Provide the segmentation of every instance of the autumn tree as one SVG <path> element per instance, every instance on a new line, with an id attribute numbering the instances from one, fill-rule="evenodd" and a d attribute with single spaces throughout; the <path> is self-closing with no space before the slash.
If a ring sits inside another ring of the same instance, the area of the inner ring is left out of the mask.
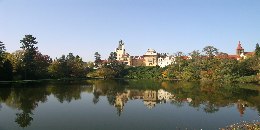
<path id="1" fill-rule="evenodd" d="M 50 56 L 41 54 L 41 53 L 37 51 L 37 52 L 34 59 L 35 59 L 35 64 L 37 65 L 37 69 L 35 71 L 35 75 L 38 76 L 36 77 L 41 79 L 45 78 L 49 78 L 48 68 L 51 63 L 52 63 L 52 58 L 51 60 Z"/>

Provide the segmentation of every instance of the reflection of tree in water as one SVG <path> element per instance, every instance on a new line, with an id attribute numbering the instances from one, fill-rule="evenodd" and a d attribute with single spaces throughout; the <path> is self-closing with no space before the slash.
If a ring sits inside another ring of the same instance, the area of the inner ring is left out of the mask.
<path id="1" fill-rule="evenodd" d="M 117 93 L 122 92 L 125 90 L 125 83 L 121 81 L 109 80 L 104 80 L 106 81 L 100 80 L 93 82 L 94 85 L 93 90 L 93 103 L 96 104 L 99 100 L 99 96 L 107 96 L 107 99 L 110 105 L 114 105 L 115 101 L 116 97 L 115 99 Z"/>
<path id="2" fill-rule="evenodd" d="M 181 101 L 176 100 L 172 100 L 171 103 L 173 105 L 177 107 L 182 107 L 183 106 L 183 102 Z"/>
<path id="3" fill-rule="evenodd" d="M 27 86 L 23 86 L 26 84 L 23 84 L 19 85 L 15 85 L 18 87 L 12 87 L 11 85 L 5 88 L 0 88 L 0 101 L 5 102 L 6 105 L 12 107 L 12 108 L 16 108 L 19 110 L 21 110 L 21 112 L 16 114 L 16 118 L 15 121 L 19 126 L 24 128 L 29 126 L 33 120 L 32 115 L 33 115 L 32 111 L 37 107 L 39 102 L 45 102 L 47 99 L 47 95 L 49 95 L 50 94 L 46 91 L 46 87 L 42 87 L 31 85 Z"/>
<path id="4" fill-rule="evenodd" d="M 82 86 L 78 84 L 74 84 L 73 82 L 73 85 L 68 84 L 64 85 L 64 83 L 60 84 L 60 83 L 56 84 L 56 83 L 52 86 L 47 87 L 43 84 L 38 83 L 36 84 L 40 86 L 35 86 L 36 82 L 31 84 L 15 84 L 15 86 L 10 85 L 4 88 L 0 88 L 0 103 L 4 101 L 7 106 L 20 110 L 20 112 L 16 114 L 15 122 L 21 127 L 26 127 L 30 126 L 33 120 L 33 110 L 35 110 L 40 102 L 46 102 L 47 100 L 47 96 L 53 93 L 53 94 L 61 103 L 65 100 L 69 102 L 73 99 L 78 100 L 76 99 L 80 99 L 80 96 L 81 92 L 89 88 L 88 85 L 86 88 L 86 83 Z"/>
<path id="5" fill-rule="evenodd" d="M 220 109 L 215 105 L 210 103 L 206 103 L 204 108 L 202 109 L 207 113 L 214 113 L 218 111 Z"/>
<path id="6" fill-rule="evenodd" d="M 17 116 L 15 120 L 15 122 L 19 124 L 20 126 L 20 127 L 24 128 L 30 126 L 31 124 L 31 122 L 33 119 L 31 116 L 32 113 L 29 113 L 23 112 L 21 113 L 17 113 L 16 116 Z"/>
<path id="7" fill-rule="evenodd" d="M 80 95 L 81 93 L 84 89 L 85 88 L 80 85 L 76 85 L 64 84 L 60 84 L 56 85 L 57 86 L 51 88 L 51 91 L 54 96 L 59 100 L 59 102 L 63 103 L 64 101 L 71 102 L 73 100 L 77 100 L 81 99 L 81 95 Z"/>
<path id="8" fill-rule="evenodd" d="M 12 91 L 10 87 L 3 87 L 5 88 L 0 88 L 0 102 L 5 102 L 8 98 L 11 92 Z"/>
<path id="9" fill-rule="evenodd" d="M 125 92 L 126 86 L 125 82 L 118 80 L 120 81 L 112 80 L 106 80 L 104 81 L 101 80 L 93 82 L 94 86 L 93 89 L 93 103 L 96 104 L 99 100 L 99 98 L 102 94 L 102 96 L 106 96 L 107 98 L 108 103 L 113 106 L 116 107 L 117 111 L 117 115 L 119 115 L 120 116 L 123 110 L 122 105 L 122 104 L 120 105 L 116 104 L 117 98 L 117 97 Z"/>
<path id="10" fill-rule="evenodd" d="M 15 88 L 13 92 L 14 94 L 12 95 L 15 101 L 16 102 L 20 105 L 18 109 L 22 110 L 22 112 L 16 114 L 17 118 L 16 116 L 15 122 L 17 122 L 20 126 L 21 127 L 26 127 L 30 125 L 33 120 L 34 119 L 30 116 L 34 115 L 32 111 L 38 106 L 39 102 L 45 102 L 47 99 L 47 95 L 49 95 L 49 93 L 47 92 L 45 87 L 28 87 L 26 88 Z"/>
<path id="11" fill-rule="evenodd" d="M 6 102 L 6 101 L 8 98 L 11 92 L 11 88 L 7 87 L 3 87 L 5 88 L 0 88 L 0 110 L 1 112 L 2 107 L 2 103 L 1 105 L 2 102 Z"/>
<path id="12" fill-rule="evenodd" d="M 248 106 L 257 108 L 258 112 L 260 113 L 259 99 L 259 91 L 242 88 L 235 86 L 226 86 L 222 87 L 207 85 L 202 87 L 201 84 L 183 83 L 171 84 L 166 86 L 166 91 L 170 92 L 175 98 L 168 101 L 175 106 L 180 107 L 187 104 L 192 107 L 197 108 L 204 110 L 207 113 L 213 113 L 218 111 L 221 107 L 225 107 L 229 105 L 233 105 L 239 101 L 237 100 L 242 100 L 248 102 Z M 70 102 L 73 100 L 77 100 L 81 98 L 81 93 L 87 89 L 80 84 L 56 84 L 46 87 L 37 87 L 33 86 L 29 87 L 5 88 L 0 88 L 0 104 L 4 101 L 6 105 L 14 108 L 18 108 L 22 112 L 16 114 L 15 122 L 22 127 L 27 127 L 32 124 L 33 118 L 33 112 L 40 102 L 44 102 L 47 100 L 47 96 L 52 93 L 61 103 L 65 101 Z M 144 92 L 153 86 L 152 85 L 143 87 L 134 82 L 127 84 L 115 81 L 108 81 L 101 80 L 99 81 L 95 81 L 92 83 L 94 87 L 89 87 L 87 90 L 93 92 L 93 102 L 94 104 L 98 103 L 100 96 L 106 96 L 109 104 L 115 107 L 119 116 L 122 114 L 122 106 L 118 105 L 118 102 L 126 103 L 124 94 L 129 91 L 128 99 L 133 100 L 137 99 L 142 100 L 144 99 Z M 243 111 L 243 107 L 239 107 L 237 106 L 239 110 Z M 190 101 L 186 100 L 189 98 L 193 100 Z M 154 89 L 150 89 L 154 91 L 159 91 Z M 119 98 L 122 100 L 117 100 Z"/>
<path id="13" fill-rule="evenodd" d="M 206 84 L 191 84 L 183 85 L 180 83 L 176 83 L 176 85 L 172 85 L 175 87 L 170 88 L 166 88 L 176 96 L 176 101 L 172 101 L 172 104 L 179 106 L 178 102 L 183 102 L 183 99 L 190 98 L 193 100 L 189 104 L 189 106 L 200 109 L 202 107 L 204 111 L 208 113 L 213 113 L 218 111 L 220 107 L 225 107 L 237 103 L 238 100 L 243 100 L 248 102 L 252 101 L 252 97 L 254 99 L 255 99 L 253 102 L 255 103 L 258 98 L 256 97 L 259 95 L 259 91 L 255 90 L 242 88 L 237 85 L 230 84 L 228 85 L 221 85 L 212 83 Z M 252 106 L 257 106 L 257 104 L 252 104 Z M 201 107 L 199 106 L 204 105 Z"/>
<path id="14" fill-rule="evenodd" d="M 115 104 L 116 96 L 112 94 L 108 95 L 107 94 L 107 99 L 109 104 L 112 105 L 114 105 Z"/>
<path id="15" fill-rule="evenodd" d="M 93 94 L 93 103 L 96 104 L 99 102 L 99 96 L 102 94 L 100 92 L 94 91 Z"/>

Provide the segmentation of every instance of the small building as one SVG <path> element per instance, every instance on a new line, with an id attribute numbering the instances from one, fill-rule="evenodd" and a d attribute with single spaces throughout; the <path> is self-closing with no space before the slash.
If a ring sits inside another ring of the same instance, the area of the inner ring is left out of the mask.
<path id="1" fill-rule="evenodd" d="M 158 64 L 158 55 L 154 49 L 148 49 L 148 51 L 144 54 L 144 58 L 145 66 L 157 66 Z"/>
<path id="2" fill-rule="evenodd" d="M 144 56 L 131 56 L 131 66 L 145 66 L 145 63 Z"/>
<path id="3" fill-rule="evenodd" d="M 167 101 L 173 98 L 174 96 L 170 93 L 162 89 L 159 89 L 158 92 L 158 101 L 159 99 L 162 103 L 162 101 Z"/>
<path id="4" fill-rule="evenodd" d="M 175 58 L 172 56 L 167 55 L 169 54 L 164 54 L 162 55 L 163 54 L 159 55 L 158 61 L 158 65 L 161 67 L 165 67 L 172 64 L 173 62 L 174 64 Z"/>

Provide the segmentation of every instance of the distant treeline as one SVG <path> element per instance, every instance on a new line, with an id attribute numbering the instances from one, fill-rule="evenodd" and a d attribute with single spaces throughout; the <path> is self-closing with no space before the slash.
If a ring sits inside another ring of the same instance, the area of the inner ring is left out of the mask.
<path id="1" fill-rule="evenodd" d="M 161 69 L 159 66 L 151 67 L 146 67 L 142 66 L 138 67 L 133 67 L 127 66 L 117 61 L 116 52 L 111 52 L 107 62 L 101 61 L 101 55 L 97 52 L 94 54 L 95 58 L 95 62 L 84 62 L 81 57 L 77 55 L 75 56 L 71 53 L 61 56 L 60 58 L 52 59 L 47 55 L 42 54 L 38 49 L 36 38 L 31 35 L 27 35 L 20 41 L 21 45 L 21 50 L 18 50 L 13 53 L 6 52 L 4 43 L 0 41 L 0 81 L 23 80 L 52 79 L 69 78 L 84 78 L 88 77 L 93 78 L 120 78 L 143 79 L 157 79 L 180 80 L 192 81 L 196 80 L 207 81 L 236 82 L 260 82 L 260 49 L 259 44 L 256 44 L 254 55 L 245 59 L 241 60 L 232 59 L 228 58 L 226 53 L 222 53 L 212 46 L 206 46 L 201 52 L 197 50 L 190 53 L 191 59 L 183 59 L 183 53 L 181 52 L 176 53 L 175 57 L 176 59 L 174 63 Z"/>

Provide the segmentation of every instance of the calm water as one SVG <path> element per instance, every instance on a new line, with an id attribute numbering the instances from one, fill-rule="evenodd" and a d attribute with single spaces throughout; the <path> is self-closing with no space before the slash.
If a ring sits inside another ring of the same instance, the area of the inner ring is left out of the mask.
<path id="1" fill-rule="evenodd" d="M 228 85 L 222 86 L 213 84 L 183 83 L 164 81 L 135 80 L 131 81 L 115 81 L 92 80 L 88 81 L 77 81 L 55 82 L 27 84 L 0 85 L 0 130 L 66 130 L 107 129 L 178 129 L 216 129 L 225 127 L 225 126 L 243 121 L 249 121 L 260 120 L 259 114 L 260 112 L 260 90 L 259 86 L 249 85 Z"/>

